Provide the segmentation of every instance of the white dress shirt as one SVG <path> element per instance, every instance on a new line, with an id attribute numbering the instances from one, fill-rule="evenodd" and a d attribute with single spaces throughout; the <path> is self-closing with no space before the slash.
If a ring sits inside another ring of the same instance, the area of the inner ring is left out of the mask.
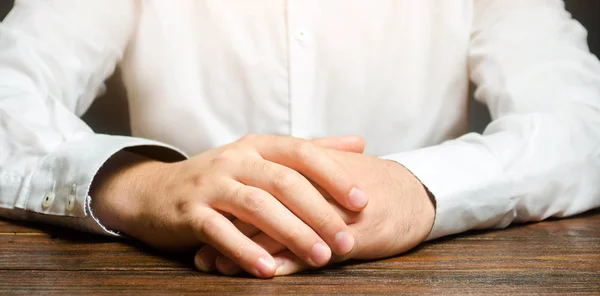
<path id="1" fill-rule="evenodd" d="M 477 228 L 505 227 L 511 223 L 572 215 L 600 206 L 600 62 L 588 51 L 585 29 L 565 12 L 562 0 L 256 0 L 252 1 L 232 0 L 85 0 L 19 0 L 0 28 L 0 216 L 39 220 L 97 232 L 107 232 L 92 218 L 88 190 L 96 172 L 112 154 L 127 147 L 158 158 L 160 148 L 192 155 L 229 143 L 248 133 L 288 135 L 304 138 L 356 134 L 366 138 L 366 153 L 398 161 L 414 173 L 437 199 L 436 219 L 429 239 Z M 103 81 L 120 65 L 130 104 L 132 137 L 95 134 L 79 117 L 103 88 Z M 483 134 L 466 134 L 469 80 L 477 84 L 476 99 L 489 106 L 493 120 Z"/>

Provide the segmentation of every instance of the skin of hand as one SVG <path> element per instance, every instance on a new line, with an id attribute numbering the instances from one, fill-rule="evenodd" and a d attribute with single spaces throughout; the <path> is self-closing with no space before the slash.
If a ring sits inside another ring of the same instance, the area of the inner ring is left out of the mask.
<path id="1" fill-rule="evenodd" d="M 309 140 L 280 136 L 250 135 L 228 145 L 203 153 L 184 161 L 173 163 L 165 163 L 124 152 L 112 157 L 95 178 L 91 191 L 93 211 L 98 219 L 109 229 L 122 232 L 159 249 L 174 250 L 198 249 L 205 242 L 257 277 L 271 278 L 276 270 L 276 262 L 270 254 L 239 231 L 236 224 L 247 223 L 276 239 L 309 265 L 316 267 L 326 264 L 333 254 L 346 255 L 353 249 L 355 240 L 341 217 L 307 179 L 316 180 L 341 204 L 351 211 L 360 211 L 367 205 L 368 198 L 350 173 L 331 157 L 328 148 L 362 152 L 365 144 L 360 137 L 344 137 Z"/>
<path id="2" fill-rule="evenodd" d="M 352 258 L 357 259 L 374 259 L 392 256 L 408 251 L 425 240 L 433 225 L 435 214 L 435 205 L 425 188 L 415 176 L 399 163 L 361 154 L 330 150 L 328 153 L 354 175 L 354 180 L 359 180 L 369 198 L 369 204 L 363 211 L 353 212 L 346 210 L 331 198 L 327 199 L 348 225 L 356 241 L 353 250 L 345 256 L 334 256 L 331 262 L 337 262 Z M 287 275 L 305 270 L 312 267 L 307 265 L 276 239 L 246 223 L 235 223 L 241 231 L 274 256 L 278 266 L 275 275 Z M 240 267 L 217 250 L 209 246 L 204 246 L 196 254 L 195 262 L 198 269 L 205 271 L 216 269 L 221 273 L 231 275 L 241 272 Z M 319 188 L 324 196 L 328 195 L 325 189 Z"/>

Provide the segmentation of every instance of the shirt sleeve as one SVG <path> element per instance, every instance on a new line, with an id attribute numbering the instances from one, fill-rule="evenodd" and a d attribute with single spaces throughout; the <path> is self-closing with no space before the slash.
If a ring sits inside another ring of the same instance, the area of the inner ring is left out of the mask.
<path id="1" fill-rule="evenodd" d="M 589 50 L 586 41 L 586 30 L 565 11 L 563 0 L 474 0 L 469 59 L 469 69 L 472 79 L 477 86 L 475 98 L 488 106 L 493 119 L 482 134 L 471 133 L 436 146 L 385 156 L 402 164 L 415 174 L 435 197 L 437 202 L 436 217 L 430 239 L 474 229 L 505 227 L 514 222 L 536 221 L 552 217 L 563 217 L 580 213 L 600 206 L 600 62 Z"/>
<path id="2" fill-rule="evenodd" d="M 114 70 L 117 63 L 122 57 L 136 22 L 137 2 L 128 0 L 89 0 L 81 1 L 59 0 L 24 0 L 16 2 L 13 9 L 0 25 L 0 216 L 9 218 L 36 220 L 63 225 L 87 231 L 109 234 L 91 215 L 91 199 L 87 194 L 95 174 L 106 160 L 115 153 L 126 148 L 172 161 L 184 158 L 182 154 L 168 145 L 144 139 L 96 134 L 78 117 L 86 110 L 103 86 L 103 82 Z"/>

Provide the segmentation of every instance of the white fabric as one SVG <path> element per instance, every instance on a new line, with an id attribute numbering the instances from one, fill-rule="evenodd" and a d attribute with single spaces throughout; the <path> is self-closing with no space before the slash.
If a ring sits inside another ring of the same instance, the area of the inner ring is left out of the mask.
<path id="1" fill-rule="evenodd" d="M 475 228 L 504 227 L 513 222 L 574 215 L 600 205 L 600 62 L 587 50 L 585 29 L 565 11 L 562 1 L 554 0 L 327 0 L 265 0 L 245 1 L 223 0 L 136 1 L 120 0 L 19 0 L 0 28 L 0 208 L 0 215 L 34 219 L 54 214 L 53 222 L 100 232 L 105 231 L 88 218 L 87 191 L 97 170 L 108 157 L 124 147 L 151 146 L 176 147 L 190 156 L 232 141 L 247 133 L 289 135 L 308 138 L 359 133 L 366 139 L 367 153 L 398 161 L 414 173 L 437 198 L 437 217 L 430 239 Z M 129 99 L 133 138 L 94 134 L 78 117 L 86 110 L 118 63 L 122 68 Z M 490 108 L 493 120 L 483 134 L 466 134 L 469 78 L 477 85 L 476 98 Z M 64 207 L 74 183 L 77 195 L 75 208 L 69 213 Z M 49 208 L 41 207 L 45 193 L 55 192 L 55 200 Z"/>

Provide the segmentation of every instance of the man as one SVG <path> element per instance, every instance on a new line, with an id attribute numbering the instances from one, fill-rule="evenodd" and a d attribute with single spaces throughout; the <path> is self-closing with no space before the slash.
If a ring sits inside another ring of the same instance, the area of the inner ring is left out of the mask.
<path id="1" fill-rule="evenodd" d="M 260 278 L 283 275 L 349 258 L 371 259 L 400 254 L 425 240 L 478 228 L 504 227 L 512 223 L 573 215 L 600 206 L 600 64 L 587 48 L 584 29 L 567 14 L 561 0 L 368 1 L 364 0 L 198 1 L 49 0 L 43 1 L 18 1 L 0 28 L 0 216 L 36 220 L 106 234 L 123 233 L 165 250 L 197 250 L 196 267 L 234 275 L 242 269 Z M 85 111 L 117 64 L 121 66 L 130 102 L 133 138 L 94 134 L 77 116 Z M 477 85 L 476 98 L 488 106 L 494 119 L 483 134 L 465 134 L 469 78 Z"/>

